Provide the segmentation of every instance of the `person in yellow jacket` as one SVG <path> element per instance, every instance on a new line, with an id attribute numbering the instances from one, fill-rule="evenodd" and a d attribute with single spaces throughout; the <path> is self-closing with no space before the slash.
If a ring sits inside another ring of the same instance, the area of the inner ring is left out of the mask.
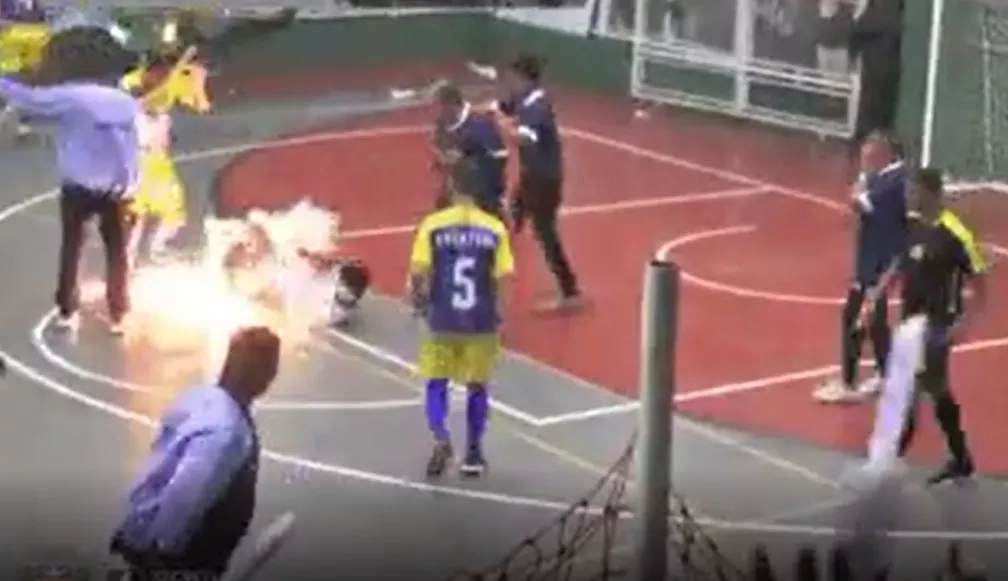
<path id="1" fill-rule="evenodd" d="M 44 50 L 52 33 L 50 26 L 46 23 L 24 22 L 11 22 L 9 23 L 0 23 L 0 74 L 22 74 L 34 70 L 41 61 Z M 0 113 L 0 122 L 17 118 L 17 114 L 10 106 L 6 106 Z M 17 119 L 17 132 L 20 137 L 30 134 L 30 127 Z"/>
<path id="2" fill-rule="evenodd" d="M 139 122 L 142 152 L 139 182 L 134 198 L 133 212 L 137 220 L 131 236 L 129 254 L 134 265 L 139 255 L 141 243 L 146 233 L 150 231 L 149 256 L 155 259 L 163 257 L 168 245 L 186 221 L 186 194 L 171 157 L 172 111 L 181 106 L 199 113 L 207 113 L 211 107 L 206 88 L 207 72 L 203 65 L 195 60 L 195 50 L 190 49 L 179 58 L 162 55 L 126 74 L 121 82 L 122 88 L 139 94 L 146 110 Z"/>

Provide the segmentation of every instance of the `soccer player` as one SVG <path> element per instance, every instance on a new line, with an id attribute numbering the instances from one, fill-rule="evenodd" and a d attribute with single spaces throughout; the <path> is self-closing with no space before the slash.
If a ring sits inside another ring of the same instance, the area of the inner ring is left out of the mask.
<path id="1" fill-rule="evenodd" d="M 540 85 L 542 66 L 539 59 L 531 55 L 521 55 L 512 63 L 510 75 L 513 92 L 507 99 L 496 103 L 497 111 L 516 122 L 515 132 L 519 141 L 519 181 L 511 200 L 511 211 L 514 230 L 520 232 L 526 220 L 531 217 L 533 227 L 549 268 L 557 278 L 560 292 L 557 299 L 540 306 L 547 311 L 563 310 L 582 305 L 582 297 L 577 281 L 561 241 L 558 229 L 558 216 L 562 198 L 563 170 L 562 144 L 553 109 L 544 89 Z"/>
<path id="2" fill-rule="evenodd" d="M 865 302 L 865 291 L 874 285 L 904 247 L 906 232 L 906 186 L 908 171 L 902 159 L 900 144 L 890 134 L 875 132 L 869 136 L 861 151 L 863 176 L 853 191 L 852 206 L 858 220 L 855 249 L 854 279 L 848 291 L 842 313 L 841 330 L 841 377 L 826 381 L 813 394 L 822 403 L 843 403 L 859 401 L 878 392 L 886 370 L 891 334 L 888 318 L 888 297 L 884 294 L 877 296 L 870 304 L 872 316 L 867 329 L 875 356 L 875 374 L 858 385 L 856 381 L 866 332 L 858 324 L 858 316 Z"/>
<path id="3" fill-rule="evenodd" d="M 911 226 L 905 251 L 896 264 L 869 293 L 870 299 L 884 296 L 888 287 L 898 278 L 902 280 L 903 322 L 897 330 L 882 396 L 879 401 L 875 429 L 870 443 L 868 469 L 874 473 L 884 472 L 908 449 L 915 433 L 918 396 L 921 390 L 931 396 L 937 421 L 943 431 L 951 458 L 928 482 L 932 484 L 973 475 L 974 467 L 961 422 L 960 409 L 949 387 L 949 350 L 966 332 L 986 302 L 985 261 L 974 236 L 953 211 L 944 206 L 942 177 L 939 169 L 925 168 L 915 171 L 910 196 L 915 218 Z M 966 282 L 972 287 L 974 306 L 965 310 L 963 291 Z"/>
<path id="4" fill-rule="evenodd" d="M 426 377 L 426 418 L 434 439 L 434 448 L 427 466 L 427 474 L 433 478 L 442 474 L 453 457 L 453 449 L 447 423 L 450 381 L 467 387 L 467 448 L 460 470 L 464 476 L 479 476 L 485 471 L 486 463 L 482 443 L 489 412 L 488 382 L 499 350 L 499 333 L 504 281 L 514 270 L 514 258 L 507 228 L 501 219 L 479 208 L 471 192 L 478 188 L 482 178 L 477 161 L 463 157 L 454 164 L 451 175 L 452 205 L 429 215 L 420 223 L 411 251 L 409 293 L 418 311 L 423 313 L 425 327 L 421 340 L 418 365 L 421 375 Z"/>
<path id="5" fill-rule="evenodd" d="M 439 156 L 438 163 L 447 178 L 452 160 L 461 157 L 468 157 L 477 165 L 481 178 L 476 191 L 471 192 L 480 208 L 499 217 L 503 217 L 502 200 L 506 187 L 508 152 L 496 120 L 483 112 L 477 111 L 464 98 L 460 89 L 455 85 L 446 83 L 440 86 L 437 92 L 437 99 L 441 109 L 436 130 L 436 150 Z"/>

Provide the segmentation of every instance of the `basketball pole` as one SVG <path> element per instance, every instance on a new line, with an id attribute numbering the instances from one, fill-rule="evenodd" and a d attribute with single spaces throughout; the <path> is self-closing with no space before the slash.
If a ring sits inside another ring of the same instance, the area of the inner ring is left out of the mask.
<path id="1" fill-rule="evenodd" d="M 637 450 L 637 490 L 635 511 L 634 566 L 636 581 L 652 581 L 666 578 L 668 569 L 669 501 L 671 486 L 672 418 L 675 374 L 674 369 L 680 275 L 679 267 L 673 263 L 655 259 L 648 264 L 644 277 L 644 290 L 641 314 L 641 356 L 639 382 L 640 405 Z"/>

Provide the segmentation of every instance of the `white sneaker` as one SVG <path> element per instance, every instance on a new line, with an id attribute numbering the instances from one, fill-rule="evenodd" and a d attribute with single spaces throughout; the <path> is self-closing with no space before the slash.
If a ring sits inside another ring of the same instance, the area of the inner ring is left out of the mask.
<path id="1" fill-rule="evenodd" d="M 79 313 L 75 312 L 67 316 L 59 315 L 55 318 L 53 324 L 55 329 L 60 332 L 67 333 L 74 333 L 79 329 L 80 321 Z"/>
<path id="2" fill-rule="evenodd" d="M 857 390 L 846 385 L 840 380 L 836 378 L 823 382 L 813 393 L 814 399 L 821 403 L 829 404 L 842 403 L 856 403 L 862 401 L 865 396 Z"/>
<path id="3" fill-rule="evenodd" d="M 884 378 L 877 374 L 875 374 L 859 383 L 857 387 L 857 392 L 864 396 L 873 396 L 880 393 L 884 384 Z"/>
<path id="4" fill-rule="evenodd" d="M 109 330 L 112 335 L 117 337 L 121 337 L 125 335 L 127 330 L 127 319 L 125 316 L 117 320 L 110 320 L 109 325 Z"/>

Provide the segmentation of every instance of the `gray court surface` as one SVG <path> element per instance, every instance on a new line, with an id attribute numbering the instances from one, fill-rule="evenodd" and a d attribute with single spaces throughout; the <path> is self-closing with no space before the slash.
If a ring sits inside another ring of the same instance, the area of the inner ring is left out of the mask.
<path id="1" fill-rule="evenodd" d="M 265 448 L 256 531 L 284 510 L 297 514 L 296 534 L 263 574 L 263 578 L 334 579 L 443 579 L 455 570 L 487 567 L 586 494 L 621 453 L 636 425 L 633 411 L 570 422 L 550 418 L 626 403 L 617 396 L 515 353 L 506 357 L 499 372 L 496 415 L 487 444 L 492 471 L 481 481 L 464 481 L 451 474 L 435 484 L 424 481 L 423 468 L 429 445 L 415 381 L 408 368 L 415 348 L 416 325 L 396 301 L 372 296 L 365 305 L 361 324 L 346 334 L 319 335 L 305 354 L 289 358 L 272 396 L 257 411 Z M 199 357 L 147 350 L 117 342 L 91 317 L 74 343 L 46 329 L 59 235 L 54 201 L 37 197 L 55 184 L 49 153 L 37 145 L 0 144 L 0 246 L 4 286 L 0 301 L 0 347 L 12 370 L 0 386 L 0 492 L 0 540 L 7 569 L 57 561 L 102 571 L 108 534 L 151 436 L 149 424 L 173 391 L 199 379 Z M 866 513 L 838 482 L 852 458 L 795 442 L 679 419 L 674 434 L 674 485 L 700 524 L 742 566 L 747 548 L 758 542 L 770 546 L 775 555 L 791 555 L 807 542 L 825 548 Z M 1008 499 L 1004 482 L 984 479 L 969 487 L 925 491 L 914 483 L 920 476 L 915 470 L 910 483 L 870 512 L 898 532 L 884 547 L 900 564 L 900 578 L 917 579 L 937 565 L 948 537 L 964 538 L 968 554 L 995 568 L 1008 535 Z M 191 157 L 180 169 L 193 195 L 195 213 L 203 212 L 214 172 L 244 147 L 294 129 L 390 105 L 372 94 L 331 95 L 314 101 L 240 105 L 200 120 L 181 119 L 179 150 L 217 152 Z M 599 572 L 599 540 L 584 547 L 574 577 L 588 579 Z M 533 546 L 549 555 L 579 523 L 569 518 Z M 613 542 L 616 564 L 627 565 L 630 526 L 625 520 Z M 532 548 L 513 563 L 516 574 L 535 556 Z M 462 434 L 461 401 L 454 404 L 454 431 Z M 100 256 L 91 248 L 87 271 L 97 274 Z"/>

